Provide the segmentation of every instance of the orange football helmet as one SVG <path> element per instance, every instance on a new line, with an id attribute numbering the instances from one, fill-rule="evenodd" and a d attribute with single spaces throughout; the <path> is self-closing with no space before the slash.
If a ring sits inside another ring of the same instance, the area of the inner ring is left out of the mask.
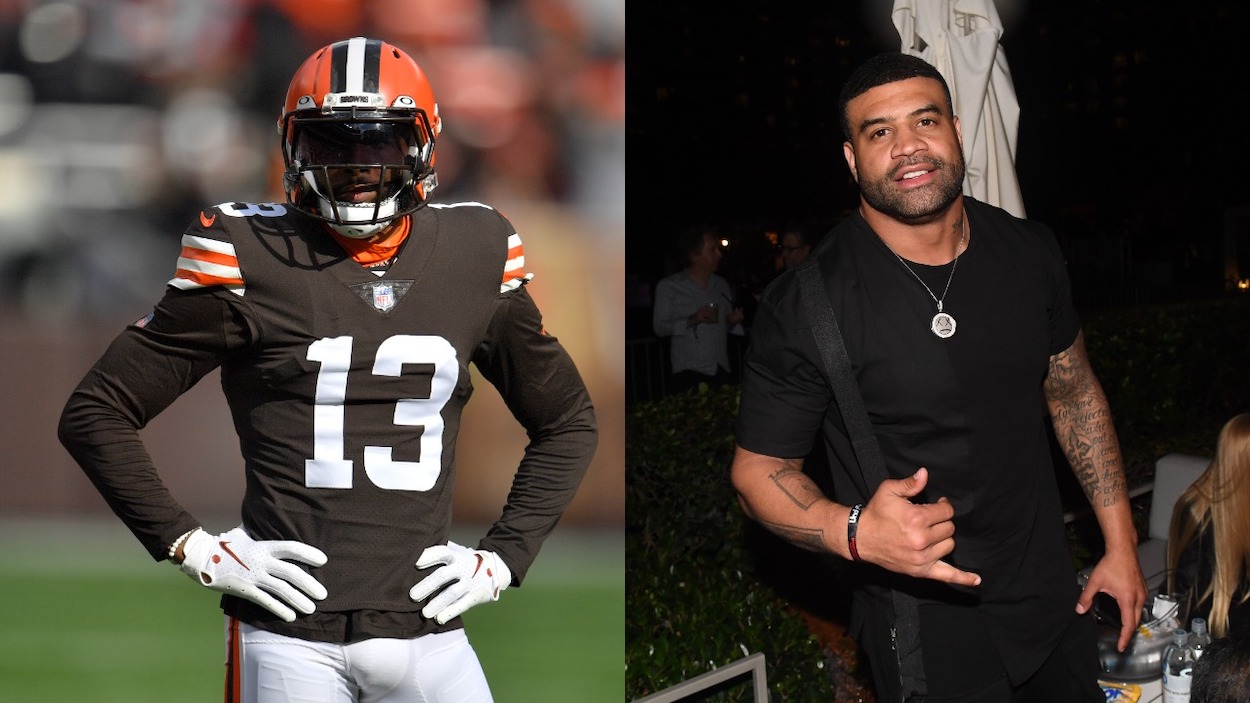
<path id="1" fill-rule="evenodd" d="M 370 238 L 393 220 L 422 207 L 437 183 L 434 167 L 434 144 L 441 131 L 441 120 L 432 89 L 423 71 L 411 57 L 398 47 L 377 39 L 356 37 L 324 46 L 306 59 L 292 79 L 278 124 L 285 167 L 283 183 L 289 205 L 321 219 L 343 235 L 355 238 Z"/>

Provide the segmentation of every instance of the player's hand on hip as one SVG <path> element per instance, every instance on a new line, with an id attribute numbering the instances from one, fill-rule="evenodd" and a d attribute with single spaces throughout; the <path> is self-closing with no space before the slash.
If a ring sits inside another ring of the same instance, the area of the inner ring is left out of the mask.
<path id="1" fill-rule="evenodd" d="M 858 522 L 857 548 L 860 558 L 892 571 L 920 578 L 926 578 L 966 586 L 977 586 L 982 581 L 979 575 L 957 569 L 942 559 L 954 550 L 954 508 L 944 496 L 934 503 L 922 504 L 913 503 L 911 499 L 921 493 L 927 484 L 928 470 L 921 467 L 913 476 L 901 480 L 889 479 L 882 482 L 877 491 L 863 510 Z"/>
<path id="2" fill-rule="evenodd" d="M 328 592 L 318 580 L 291 561 L 297 561 L 314 566 L 324 565 L 328 559 L 321 550 L 298 541 L 255 541 L 239 526 L 225 533 L 213 536 L 198 528 L 186 539 L 183 549 L 185 557 L 179 567 L 196 581 L 210 589 L 249 600 L 263 607 L 289 623 L 296 618 L 296 613 L 309 614 L 316 610 L 312 599 L 323 600 Z"/>
<path id="3" fill-rule="evenodd" d="M 449 541 L 446 545 L 437 545 L 426 548 L 416 563 L 417 568 L 424 569 L 437 565 L 441 565 L 410 590 L 410 598 L 417 603 L 438 592 L 422 609 L 422 615 L 444 624 L 476 605 L 498 599 L 500 592 L 509 586 L 513 575 L 498 555 L 491 551 L 471 549 Z"/>

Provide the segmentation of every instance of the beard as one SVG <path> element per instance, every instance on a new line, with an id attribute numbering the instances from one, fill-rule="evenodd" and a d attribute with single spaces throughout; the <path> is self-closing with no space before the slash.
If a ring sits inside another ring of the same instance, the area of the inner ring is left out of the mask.
<path id="1" fill-rule="evenodd" d="M 965 164 L 961 154 L 952 161 L 930 156 L 922 161 L 933 165 L 936 178 L 934 182 L 922 188 L 900 192 L 895 186 L 896 174 L 913 164 L 902 163 L 878 179 L 863 179 L 860 183 L 861 196 L 870 206 L 881 213 L 902 221 L 922 221 L 941 211 L 953 202 L 961 194 L 965 171 Z"/>

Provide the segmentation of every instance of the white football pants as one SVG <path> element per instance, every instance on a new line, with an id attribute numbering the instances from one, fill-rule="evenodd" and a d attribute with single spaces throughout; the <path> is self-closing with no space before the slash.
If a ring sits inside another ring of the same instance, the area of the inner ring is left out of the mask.
<path id="1" fill-rule="evenodd" d="M 348 644 L 321 643 L 275 634 L 226 617 L 227 666 L 226 701 L 232 703 L 487 703 L 493 701 L 482 667 L 463 629 L 411 639 L 376 638 Z"/>

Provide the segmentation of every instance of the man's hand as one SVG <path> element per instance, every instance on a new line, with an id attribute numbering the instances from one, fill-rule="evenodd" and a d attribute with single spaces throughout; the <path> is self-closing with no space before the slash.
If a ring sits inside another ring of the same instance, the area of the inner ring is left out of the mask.
<path id="1" fill-rule="evenodd" d="M 718 322 L 719 318 L 719 313 L 717 309 L 714 305 L 710 304 L 702 306 L 688 318 L 688 327 L 693 327 L 702 324 L 712 324 Z"/>
<path id="2" fill-rule="evenodd" d="M 293 560 L 316 566 L 324 565 L 328 559 L 321 550 L 298 541 L 254 541 L 240 526 L 221 535 L 213 536 L 198 528 L 187 538 L 183 546 L 184 559 L 180 565 L 181 570 L 201 584 L 213 590 L 247 599 L 267 609 L 287 622 L 293 621 L 297 615 L 292 608 L 304 614 L 315 612 L 315 605 L 309 597 L 319 600 L 326 598 L 327 592 L 320 582 L 296 565 L 284 560 Z"/>
<path id="3" fill-rule="evenodd" d="M 442 565 L 411 589 L 410 598 L 417 603 L 442 590 L 422 608 L 422 615 L 444 624 L 476 605 L 498 599 L 500 592 L 509 586 L 512 576 L 510 570 L 494 552 L 470 549 L 449 541 L 447 545 L 437 545 L 425 548 L 416 564 L 417 568 L 424 569 L 438 564 Z"/>
<path id="4" fill-rule="evenodd" d="M 921 493 L 927 484 L 928 470 L 922 467 L 912 476 L 902 480 L 886 479 L 860 514 L 858 526 L 857 549 L 861 559 L 892 571 L 920 578 L 927 578 L 959 585 L 976 586 L 981 583 L 981 576 L 955 568 L 941 559 L 954 550 L 954 508 L 945 497 L 931 504 L 915 504 L 909 499 Z"/>
<path id="5" fill-rule="evenodd" d="M 1104 592 L 1116 599 L 1120 611 L 1122 624 L 1117 646 L 1119 652 L 1125 651 L 1134 631 L 1138 627 L 1148 592 L 1135 550 L 1124 549 L 1117 552 L 1107 552 L 1095 566 L 1077 602 L 1076 613 L 1083 614 L 1089 611 L 1097 593 Z"/>

